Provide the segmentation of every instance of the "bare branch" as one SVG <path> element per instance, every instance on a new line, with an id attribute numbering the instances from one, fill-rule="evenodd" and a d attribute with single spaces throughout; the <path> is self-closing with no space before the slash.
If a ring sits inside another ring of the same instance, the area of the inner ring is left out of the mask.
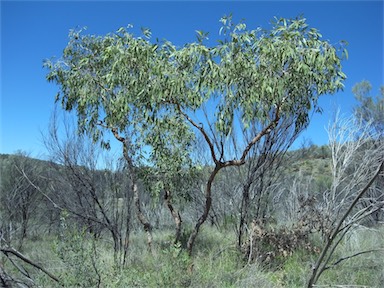
<path id="1" fill-rule="evenodd" d="M 359 252 L 352 255 L 343 257 L 337 260 L 336 262 L 332 263 L 332 265 L 324 267 L 324 271 L 328 269 L 332 268 L 337 265 L 343 261 L 347 260 L 360 255 L 369 253 L 378 252 L 384 252 L 384 248 L 382 249 L 375 249 L 364 251 Z"/>
<path id="2" fill-rule="evenodd" d="M 276 109 L 276 111 L 275 118 L 263 129 L 249 142 L 244 150 L 240 159 L 227 161 L 223 163 L 223 166 L 238 166 L 243 165 L 248 154 L 252 147 L 264 136 L 270 133 L 275 126 L 276 126 L 280 119 L 280 107 L 279 105 Z"/>
<path id="3" fill-rule="evenodd" d="M 326 261 L 324 265 L 320 268 L 322 264 L 325 257 L 329 251 L 332 246 L 333 242 L 338 235 L 341 231 L 340 229 L 346 218 L 348 217 L 352 210 L 356 205 L 358 201 L 362 198 L 369 188 L 380 174 L 384 167 L 384 162 L 383 160 L 377 169 L 376 172 L 370 180 L 362 190 L 358 193 L 353 202 L 352 202 L 347 210 L 342 216 L 338 222 L 327 242 L 312 271 L 312 275 L 309 281 L 308 288 L 311 288 L 317 281 L 320 276 L 324 271 L 328 260 Z M 332 247 L 329 257 L 327 258 L 329 259 L 336 247 L 339 242 Z M 345 235 L 345 233 L 342 234 Z"/>
<path id="4" fill-rule="evenodd" d="M 199 125 L 195 122 L 183 111 L 178 103 L 176 105 L 178 110 L 185 118 L 189 123 L 200 131 L 208 145 L 211 153 L 212 160 L 213 160 L 215 164 L 219 163 L 219 161 L 216 156 L 214 149 L 214 146 L 212 142 L 204 128 L 200 125 Z"/>
<path id="5" fill-rule="evenodd" d="M 30 265 L 40 270 L 48 276 L 55 281 L 60 283 L 60 280 L 55 276 L 49 272 L 41 266 L 40 265 L 35 263 L 13 248 L 4 248 L 0 247 L 0 251 L 4 253 L 7 257 L 9 257 L 8 254 L 12 254 L 16 256 L 18 258 Z"/>
<path id="6" fill-rule="evenodd" d="M 39 186 L 35 185 L 26 174 L 24 170 L 25 169 L 20 169 L 17 167 L 16 167 L 21 174 L 22 172 L 23 177 L 28 181 L 30 185 L 42 194 L 47 200 L 53 204 L 54 208 L 56 208 L 60 210 L 63 210 L 63 208 L 62 208 L 58 205 L 45 193 L 41 190 Z"/>

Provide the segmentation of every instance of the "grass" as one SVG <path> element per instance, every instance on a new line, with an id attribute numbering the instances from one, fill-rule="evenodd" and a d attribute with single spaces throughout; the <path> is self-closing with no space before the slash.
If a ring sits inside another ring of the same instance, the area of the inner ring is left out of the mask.
<path id="1" fill-rule="evenodd" d="M 152 253 L 147 250 L 144 233 L 139 233 L 132 235 L 127 265 L 122 268 L 115 265 L 109 244 L 99 240 L 93 247 L 91 239 L 85 240 L 78 235 L 59 243 L 52 237 L 36 239 L 27 241 L 24 247 L 24 254 L 46 268 L 52 273 L 62 279 L 64 287 L 97 287 L 98 283 L 102 287 L 199 287 L 304 287 L 309 276 L 311 266 L 316 259 L 316 255 L 310 255 L 304 251 L 297 251 L 282 261 L 280 266 L 272 268 L 258 263 L 246 264 L 244 258 L 236 248 L 234 243 L 235 235 L 229 233 L 220 233 L 213 228 L 206 226 L 198 236 L 193 257 L 189 257 L 181 246 L 173 246 L 168 244 L 173 232 L 155 231 L 154 236 L 154 245 Z M 361 255 L 345 261 L 324 272 L 319 281 L 318 285 L 351 285 L 345 287 L 353 287 L 353 285 L 362 285 L 366 287 L 384 287 L 384 252 Z M 351 255 L 360 251 L 384 246 L 384 226 L 379 229 L 359 229 L 349 234 L 336 252 L 336 258 Z M 31 268 L 29 273 L 39 287 L 55 287 L 55 283 L 41 272 Z M 10 263 L 0 258 L 4 261 L 7 271 L 11 271 Z"/>
<path id="2" fill-rule="evenodd" d="M 362 254 L 344 261 L 330 269 L 326 270 L 320 278 L 319 284 L 326 285 L 336 284 L 341 285 L 353 285 L 365 287 L 384 287 L 384 227 L 373 229 L 364 227 L 360 227 L 349 233 L 341 246 L 336 251 L 333 263 L 341 258 L 356 254 L 363 251 L 375 250 L 374 252 Z M 382 251 L 375 251 L 379 249 Z"/>

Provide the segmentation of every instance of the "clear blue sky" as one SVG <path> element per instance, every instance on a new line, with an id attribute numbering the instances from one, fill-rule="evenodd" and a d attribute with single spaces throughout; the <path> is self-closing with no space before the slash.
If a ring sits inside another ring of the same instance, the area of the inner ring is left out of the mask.
<path id="1" fill-rule="evenodd" d="M 355 102 L 351 90 L 354 84 L 365 79 L 371 81 L 376 95 L 380 87 L 383 83 L 383 1 L 316 1 L 295 2 L 291 1 L 270 1 L 266 2 L 254 1 L 215 1 L 211 2 L 199 1 L 168 2 L 158 1 L 150 2 L 144 1 L 136 2 L 128 1 L 112 2 L 106 1 L 98 2 L 82 1 L 57 2 L 53 1 L 37 2 L 1 1 L 1 116 L 0 153 L 13 153 L 18 150 L 29 152 L 33 156 L 43 157 L 45 151 L 41 139 L 41 132 L 46 131 L 54 104 L 54 98 L 58 90 L 54 85 L 46 82 L 45 77 L 46 71 L 42 67 L 43 60 L 55 56 L 59 57 L 66 45 L 68 32 L 72 28 L 88 26 L 87 33 L 104 35 L 128 24 L 133 24 L 137 30 L 142 26 L 151 28 L 153 37 L 165 38 L 179 45 L 195 40 L 195 30 L 209 31 L 211 40 L 216 38 L 220 27 L 219 19 L 225 14 L 233 13 L 235 20 L 245 18 L 250 30 L 259 26 L 268 28 L 273 16 L 291 18 L 303 14 L 310 26 L 319 29 L 325 39 L 329 39 L 332 44 L 342 40 L 348 41 L 349 59 L 343 63 L 344 71 L 348 76 L 344 92 L 331 96 L 322 96 L 320 104 L 324 109 L 323 115 L 316 115 L 303 135 L 319 145 L 327 143 L 327 137 L 324 127 L 328 122 L 336 106 L 340 106 L 343 113 L 350 113 Z"/>

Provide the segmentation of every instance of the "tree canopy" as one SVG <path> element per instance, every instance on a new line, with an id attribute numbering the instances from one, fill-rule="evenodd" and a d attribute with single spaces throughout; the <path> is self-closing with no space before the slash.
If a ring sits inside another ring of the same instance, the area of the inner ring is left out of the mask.
<path id="1" fill-rule="evenodd" d="M 336 47 L 324 40 L 317 30 L 308 26 L 304 18 L 290 19 L 276 19 L 271 30 L 260 29 L 249 30 L 244 22 L 234 25 L 231 16 L 224 16 L 221 20 L 220 38 L 215 46 L 205 45 L 206 32 L 197 31 L 198 41 L 178 48 L 168 40 L 152 41 L 149 29 L 143 30 L 143 36 L 136 37 L 130 31 L 131 25 L 104 36 L 86 35 L 83 30 L 70 32 L 68 44 L 60 60 L 46 60 L 45 65 L 48 69 L 47 79 L 59 85 L 61 90 L 56 97 L 66 111 L 76 110 L 80 132 L 89 133 L 96 140 L 100 139 L 105 128 L 132 133 L 132 138 L 138 146 L 149 145 L 159 158 L 174 153 L 178 157 L 185 154 L 193 138 L 193 127 L 203 132 L 204 123 L 194 122 L 189 116 L 211 101 L 210 113 L 214 116 L 211 131 L 222 137 L 231 135 L 237 118 L 241 129 L 246 129 L 255 123 L 269 123 L 271 128 L 287 118 L 293 118 L 297 129 L 308 124 L 310 110 L 318 109 L 317 102 L 319 95 L 335 92 L 343 87 L 342 82 L 346 77 L 341 70 L 341 60 L 346 51 L 342 45 Z M 205 138 L 209 138 L 207 130 Z"/>

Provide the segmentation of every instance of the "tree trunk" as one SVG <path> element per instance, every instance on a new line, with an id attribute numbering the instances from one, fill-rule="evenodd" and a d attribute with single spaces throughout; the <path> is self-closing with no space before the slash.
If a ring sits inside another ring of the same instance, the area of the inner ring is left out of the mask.
<path id="1" fill-rule="evenodd" d="M 239 229 L 238 232 L 238 247 L 240 248 L 242 244 L 245 225 L 248 220 L 249 201 L 249 197 L 250 183 L 248 182 L 243 188 L 242 199 L 240 215 Z"/>
<path id="2" fill-rule="evenodd" d="M 144 230 L 147 234 L 147 239 L 148 249 L 152 252 L 152 227 L 151 225 L 142 212 L 141 208 L 138 188 L 132 159 L 128 153 L 128 148 L 129 142 L 124 137 L 120 136 L 116 128 L 112 128 L 111 130 L 115 138 L 123 144 L 123 155 L 127 163 L 129 175 L 131 181 L 131 185 L 133 193 L 133 198 L 137 213 L 137 216 L 140 222 L 143 226 Z"/>
<path id="3" fill-rule="evenodd" d="M 127 265 L 126 264 L 126 257 L 127 259 L 128 250 L 130 242 L 130 234 L 131 216 L 131 201 L 132 199 L 130 197 L 129 192 L 126 192 L 126 206 L 127 210 L 126 221 L 126 229 L 124 239 L 124 247 L 123 262 L 123 266 Z"/>
<path id="4" fill-rule="evenodd" d="M 187 245 L 188 254 L 191 255 L 192 253 L 193 247 L 200 228 L 202 224 L 206 221 L 207 217 L 208 217 L 212 202 L 211 193 L 212 184 L 217 174 L 223 167 L 219 162 L 218 162 L 215 167 L 210 176 L 207 183 L 205 193 L 205 204 L 203 213 L 198 220 L 193 231 L 192 232 L 189 238 Z"/>
<path id="5" fill-rule="evenodd" d="M 175 237 L 174 244 L 178 243 L 180 241 L 181 231 L 182 225 L 181 227 L 182 222 L 181 217 L 179 212 L 175 210 L 172 204 L 172 200 L 171 193 L 169 190 L 170 189 L 165 189 L 164 199 L 167 206 L 174 220 L 175 224 Z"/>
<path id="6" fill-rule="evenodd" d="M 145 233 L 146 231 L 147 237 L 147 243 L 149 251 L 152 251 L 152 227 L 148 220 L 146 218 L 141 209 L 138 187 L 136 182 L 133 182 L 132 185 L 134 197 L 134 201 L 137 213 L 137 216 L 140 222 L 143 226 Z M 130 177 L 134 178 L 133 175 Z"/>

